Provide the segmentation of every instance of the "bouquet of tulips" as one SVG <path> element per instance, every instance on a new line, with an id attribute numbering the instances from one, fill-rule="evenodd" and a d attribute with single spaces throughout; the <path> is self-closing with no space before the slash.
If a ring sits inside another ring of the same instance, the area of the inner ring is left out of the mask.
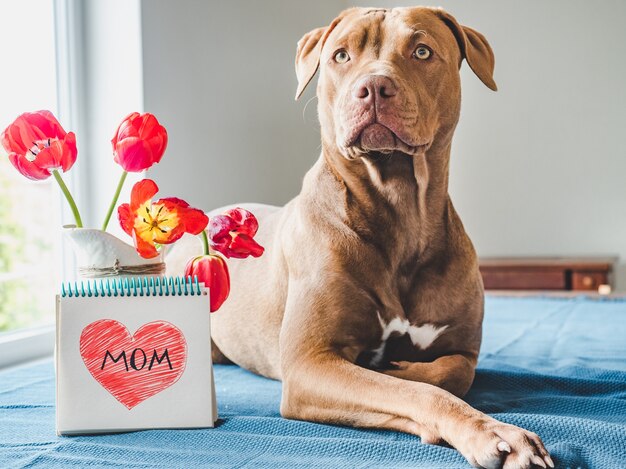
<path id="1" fill-rule="evenodd" d="M 203 237 L 204 254 L 188 261 L 185 270 L 185 276 L 196 277 L 210 289 L 210 300 L 211 312 L 216 311 L 227 298 L 230 290 L 230 280 L 225 258 L 260 257 L 265 249 L 254 240 L 258 227 L 258 222 L 252 213 L 240 208 L 231 209 L 210 219 L 203 211 L 191 207 L 183 200 L 172 197 L 153 200 L 159 189 L 156 183 L 150 179 L 142 179 L 133 186 L 129 203 L 120 204 L 117 208 L 118 219 L 122 228 L 132 239 L 137 253 L 145 259 L 157 257 L 162 246 L 174 243 L 186 233 Z M 59 171 L 66 172 L 71 169 L 77 158 L 76 135 L 72 132 L 67 133 L 49 110 L 21 114 L 0 136 L 0 141 L 7 152 L 10 161 L 21 174 L 30 179 L 41 180 L 54 176 L 71 209 L 78 229 L 83 226 L 79 210 Z M 117 203 L 128 172 L 141 172 L 160 162 L 168 144 L 167 131 L 152 114 L 135 112 L 125 117 L 118 127 L 112 140 L 112 152 L 114 160 L 123 170 L 108 211 L 102 225 L 102 231 L 106 230 Z"/>

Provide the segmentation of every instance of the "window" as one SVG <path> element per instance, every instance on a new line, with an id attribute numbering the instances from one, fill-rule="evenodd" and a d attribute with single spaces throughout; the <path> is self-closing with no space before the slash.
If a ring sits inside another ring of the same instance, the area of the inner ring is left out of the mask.
<path id="1" fill-rule="evenodd" d="M 65 129 L 77 133 L 79 157 L 71 171 L 63 176 L 79 206 L 85 223 L 93 223 L 90 214 L 99 206 L 107 207 L 119 172 L 110 155 L 110 133 L 122 117 L 132 110 L 142 110 L 140 2 L 84 2 L 80 0 L 0 0 L 0 17 L 3 21 L 0 30 L 0 49 L 4 65 L 0 79 L 0 132 L 21 113 L 30 110 L 48 109 L 56 115 Z M 55 295 L 62 279 L 71 280 L 77 272 L 70 243 L 62 240 L 62 224 L 75 223 L 70 211 L 53 179 L 37 182 L 26 180 L 13 167 L 0 149 L 0 367 L 52 354 L 54 339 Z M 98 109 L 92 117 L 87 109 Z M 119 74 L 121 60 L 125 74 Z M 120 17 L 126 21 L 119 30 Z M 104 35 L 115 29 L 113 36 Z M 117 93 L 109 93 L 113 86 Z"/>
<path id="2" fill-rule="evenodd" d="M 62 256 L 60 251 L 61 203 L 59 192 L 53 179 L 37 182 L 26 179 L 15 170 L 0 146 L 0 332 L 4 332 L 52 323 L 54 319 L 54 295 L 60 282 Z M 54 0 L 0 1 L 0 18 L 4 19 L 0 34 L 0 41 L 4 67 L 0 80 L 0 130 L 4 130 L 21 112 L 48 109 L 58 115 L 57 74 L 56 66 Z M 67 127 L 61 118 L 61 124 Z"/>

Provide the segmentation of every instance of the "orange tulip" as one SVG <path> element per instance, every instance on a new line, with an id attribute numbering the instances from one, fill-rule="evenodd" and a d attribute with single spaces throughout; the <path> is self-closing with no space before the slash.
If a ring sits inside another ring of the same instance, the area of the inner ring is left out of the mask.
<path id="1" fill-rule="evenodd" d="M 152 203 L 152 198 L 158 191 L 158 187 L 155 182 L 149 179 L 144 179 L 135 184 L 131 192 L 131 199 L 130 203 L 121 204 L 118 208 L 118 216 L 121 226 L 128 235 L 132 236 L 138 253 L 145 258 L 152 258 L 158 255 L 157 245 L 170 244 L 176 241 L 186 232 L 196 235 L 200 234 L 208 224 L 208 217 L 200 210 L 189 207 L 188 203 L 183 200 L 175 198 L 164 198 Z"/>

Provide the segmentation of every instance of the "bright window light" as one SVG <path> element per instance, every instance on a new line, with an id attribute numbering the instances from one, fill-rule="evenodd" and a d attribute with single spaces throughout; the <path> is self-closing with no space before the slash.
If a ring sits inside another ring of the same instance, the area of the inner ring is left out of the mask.
<path id="1" fill-rule="evenodd" d="M 61 262 L 59 235 L 61 228 L 61 206 L 58 191 L 53 179 L 37 182 L 27 180 L 12 167 L 4 150 L 0 146 L 0 332 L 48 324 L 54 322 L 54 295 L 60 282 Z M 0 48 L 4 65 L 0 81 L 0 131 L 4 130 L 21 112 L 47 109 L 57 114 L 57 90 L 53 0 L 0 0 L 0 16 L 3 20 L 0 30 Z"/>

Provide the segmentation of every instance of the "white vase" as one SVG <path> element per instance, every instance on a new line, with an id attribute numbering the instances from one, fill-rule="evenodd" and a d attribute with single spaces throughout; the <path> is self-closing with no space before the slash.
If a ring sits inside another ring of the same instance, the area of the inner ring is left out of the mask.
<path id="1" fill-rule="evenodd" d="M 139 276 L 159 276 L 164 274 L 165 266 L 161 254 L 154 258 L 145 259 L 140 256 L 132 245 L 126 243 L 109 233 L 98 229 L 66 227 L 64 231 L 64 236 L 70 240 L 77 258 L 78 274 L 80 278 L 120 277 Z"/>

